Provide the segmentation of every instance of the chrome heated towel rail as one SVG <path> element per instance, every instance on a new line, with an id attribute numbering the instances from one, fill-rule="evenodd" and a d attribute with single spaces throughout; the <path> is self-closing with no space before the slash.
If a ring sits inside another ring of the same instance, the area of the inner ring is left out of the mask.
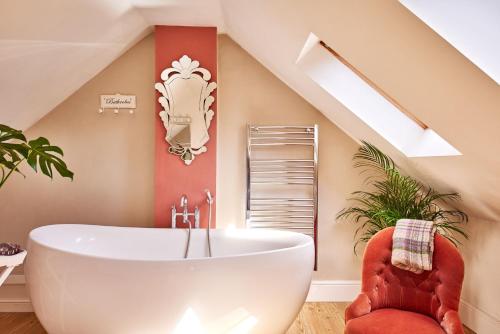
<path id="1" fill-rule="evenodd" d="M 270 228 L 300 232 L 312 236 L 317 246 L 318 182 L 318 125 L 304 126 L 273 126 L 247 125 L 247 182 L 246 223 L 248 228 Z"/>

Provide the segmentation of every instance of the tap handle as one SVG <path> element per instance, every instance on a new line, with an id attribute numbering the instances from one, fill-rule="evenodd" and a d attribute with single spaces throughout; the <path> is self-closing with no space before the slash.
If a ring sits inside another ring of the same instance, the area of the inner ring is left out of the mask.
<path id="1" fill-rule="evenodd" d="M 195 224 L 195 228 L 199 228 L 200 226 L 200 211 L 198 207 L 196 205 L 194 212 Z"/>
<path id="2" fill-rule="evenodd" d="M 175 229 L 176 227 L 176 221 L 177 213 L 175 203 L 173 206 L 172 204 L 171 215 L 171 228 Z"/>
<path id="3" fill-rule="evenodd" d="M 183 194 L 181 197 L 180 203 L 181 207 L 187 207 L 188 199 L 186 194 Z"/>
<path id="4" fill-rule="evenodd" d="M 213 198 L 209 189 L 205 189 L 205 191 L 207 199 L 207 203 L 212 204 L 213 202 Z"/>

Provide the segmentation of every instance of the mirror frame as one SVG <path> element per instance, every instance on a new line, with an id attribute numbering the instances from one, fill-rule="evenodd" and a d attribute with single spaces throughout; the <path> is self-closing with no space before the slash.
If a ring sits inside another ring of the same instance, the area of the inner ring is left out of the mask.
<path id="1" fill-rule="evenodd" d="M 172 67 L 164 69 L 160 75 L 162 82 L 155 83 L 154 87 L 162 95 L 157 99 L 163 108 L 159 115 L 167 132 L 165 139 L 170 146 L 168 150 L 171 154 L 178 155 L 186 165 L 190 165 L 196 156 L 207 151 L 206 143 L 209 139 L 208 130 L 215 113 L 210 107 L 216 99 L 211 95 L 218 85 L 214 81 L 210 82 L 211 74 L 208 70 L 199 66 L 199 62 L 184 54 L 180 59 L 172 61 Z M 185 137 L 190 138 L 186 141 Z"/>

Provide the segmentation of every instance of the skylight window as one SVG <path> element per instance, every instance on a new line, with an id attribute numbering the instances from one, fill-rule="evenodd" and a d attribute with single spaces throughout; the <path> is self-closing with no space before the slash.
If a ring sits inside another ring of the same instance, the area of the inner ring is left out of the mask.
<path id="1" fill-rule="evenodd" d="M 350 110 L 359 118 L 408 157 L 448 156 L 461 155 L 461 153 L 421 121 L 405 109 L 399 103 L 353 66 L 344 58 L 323 42 L 315 35 L 311 33 L 308 38 L 297 60 L 297 65 L 316 83 Z"/>
<path id="2" fill-rule="evenodd" d="M 401 4 L 408 9 L 483 71 L 500 85 L 500 21 L 499 17 L 500 9 L 500 1 L 481 1 L 459 0 L 437 1 L 405 0 L 399 0 Z"/>

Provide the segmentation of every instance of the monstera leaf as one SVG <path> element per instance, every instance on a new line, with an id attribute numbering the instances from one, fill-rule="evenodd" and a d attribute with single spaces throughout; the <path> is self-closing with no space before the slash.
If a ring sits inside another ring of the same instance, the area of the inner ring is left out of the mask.
<path id="1" fill-rule="evenodd" d="M 0 124 L 0 163 L 8 165 L 13 166 L 12 164 L 26 157 L 28 153 L 28 149 L 26 145 L 25 146 L 26 139 L 22 132 L 9 127 L 5 125 Z M 13 140 L 18 141 L 13 143 Z"/>
<path id="2" fill-rule="evenodd" d="M 30 149 L 27 159 L 28 164 L 37 172 L 39 168 L 43 174 L 53 178 L 53 169 L 54 167 L 61 176 L 73 179 L 73 173 L 67 168 L 66 163 L 62 160 L 63 150 L 56 146 L 52 146 L 47 139 L 43 137 L 29 141 L 28 145 Z"/>
<path id="3" fill-rule="evenodd" d="M 3 183 L 13 171 L 20 172 L 17 165 L 28 156 L 29 149 L 25 143 L 26 139 L 22 132 L 9 127 L 5 125 L 0 124 L 0 170 L 2 173 L 0 181 L 0 187 Z"/>
<path id="4" fill-rule="evenodd" d="M 61 176 L 73 179 L 73 173 L 67 168 L 66 163 L 62 160 L 63 152 L 61 148 L 51 145 L 47 139 L 43 137 L 33 140 L 27 141 L 22 131 L 14 129 L 6 125 L 0 124 L 0 187 L 4 184 L 9 177 L 15 172 L 21 173 L 19 166 L 22 162 L 26 161 L 36 172 L 40 171 L 44 174 L 52 178 L 54 174 L 54 168 Z"/>

